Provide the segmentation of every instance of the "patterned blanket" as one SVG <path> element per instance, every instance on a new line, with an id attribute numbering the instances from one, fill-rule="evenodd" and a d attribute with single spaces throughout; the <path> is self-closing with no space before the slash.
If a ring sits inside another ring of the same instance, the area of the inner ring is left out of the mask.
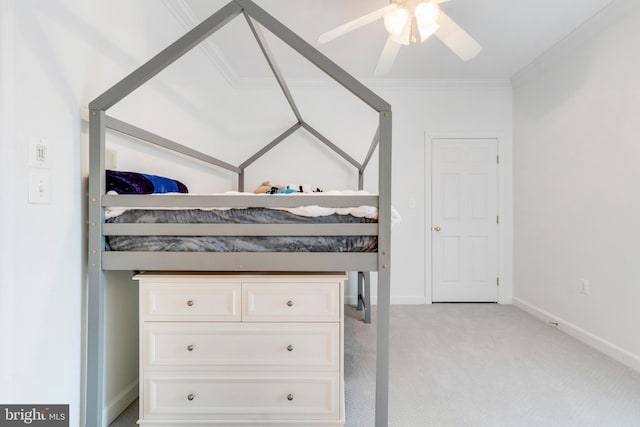
<path id="1" fill-rule="evenodd" d="M 188 193 L 187 187 L 179 181 L 173 179 L 160 176 L 133 172 L 106 170 L 106 179 L 107 191 L 114 191 L 119 194 L 134 194 L 173 193 Z"/>
<path id="2" fill-rule="evenodd" d="M 119 251 L 224 252 L 375 252 L 377 248 L 377 236 L 198 236 L 107 236 L 107 242 L 110 250 Z M 308 224 L 331 223 L 376 223 L 373 219 L 355 217 L 351 215 L 331 215 L 319 217 L 304 217 L 280 210 L 260 208 L 248 208 L 219 211 L 187 210 L 145 210 L 133 209 L 106 221 L 110 223 L 173 223 L 246 224 Z"/>

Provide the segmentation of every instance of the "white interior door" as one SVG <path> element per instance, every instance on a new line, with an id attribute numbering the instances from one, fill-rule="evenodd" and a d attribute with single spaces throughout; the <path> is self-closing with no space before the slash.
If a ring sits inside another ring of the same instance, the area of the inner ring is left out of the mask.
<path id="1" fill-rule="evenodd" d="M 497 178 L 498 158 L 496 139 L 432 139 L 432 222 L 431 226 L 432 242 L 432 302 L 496 302 L 498 294 L 497 253 L 498 202 L 497 198 L 498 182 Z"/>

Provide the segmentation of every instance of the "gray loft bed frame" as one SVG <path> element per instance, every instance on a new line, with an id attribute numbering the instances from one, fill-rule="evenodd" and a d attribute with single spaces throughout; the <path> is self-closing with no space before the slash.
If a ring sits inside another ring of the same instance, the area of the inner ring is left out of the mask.
<path id="1" fill-rule="evenodd" d="M 390 105 L 250 0 L 233 0 L 90 103 L 89 134 L 90 139 L 88 284 L 87 375 L 85 408 L 86 426 L 102 426 L 103 413 L 105 316 L 105 270 L 194 271 L 358 271 L 358 309 L 365 308 L 365 321 L 369 322 L 369 272 L 378 271 L 378 292 L 376 360 L 376 398 L 375 427 L 386 427 L 388 423 L 389 319 L 390 287 L 391 164 L 391 133 L 392 117 Z M 240 14 L 244 16 L 275 76 L 297 120 L 292 126 L 240 165 L 235 166 L 109 116 L 106 111 Z M 106 195 L 105 162 L 106 129 L 115 131 L 230 171 L 238 174 L 238 191 L 244 191 L 244 172 L 247 167 L 301 127 L 330 148 L 358 170 L 360 190 L 363 186 L 363 174 L 376 148 L 379 152 L 379 195 L 256 197 L 240 195 L 227 196 L 223 195 L 174 197 L 170 196 Z M 310 125 L 302 117 L 257 23 L 263 26 L 380 114 L 379 125 L 364 162 L 360 164 Z M 328 207 L 343 207 L 369 205 L 378 207 L 378 224 L 251 225 L 215 224 L 105 224 L 105 207 L 177 208 L 238 207 L 293 207 L 312 204 Z M 267 235 L 276 236 L 369 235 L 378 237 L 378 253 L 256 253 L 122 252 L 105 250 L 106 235 L 221 235 L 232 236 Z"/>

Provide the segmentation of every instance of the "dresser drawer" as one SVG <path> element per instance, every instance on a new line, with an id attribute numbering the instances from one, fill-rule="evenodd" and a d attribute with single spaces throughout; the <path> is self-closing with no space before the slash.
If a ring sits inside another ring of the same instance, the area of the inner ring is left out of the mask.
<path id="1" fill-rule="evenodd" d="M 183 370 L 281 370 L 294 369 L 317 370 L 338 370 L 340 357 L 340 329 L 338 323 L 228 323 L 146 322 L 143 327 L 143 350 L 141 355 L 145 369 L 156 370 L 178 369 Z"/>
<path id="2" fill-rule="evenodd" d="M 140 287 L 141 311 L 142 320 L 147 321 L 241 321 L 241 283 L 154 283 L 150 283 L 142 283 Z"/>
<path id="3" fill-rule="evenodd" d="M 339 374 L 334 372 L 300 373 L 289 372 L 267 373 L 243 372 L 145 372 L 144 384 L 146 397 L 143 410 L 145 420 L 174 419 L 190 420 L 207 419 L 241 419 L 321 420 L 339 419 Z"/>
<path id="4" fill-rule="evenodd" d="M 329 322 L 339 322 L 341 298 L 340 291 L 340 284 L 336 282 L 318 283 L 302 282 L 298 283 L 242 283 L 242 320 L 246 322 L 275 321 L 306 321 Z"/>

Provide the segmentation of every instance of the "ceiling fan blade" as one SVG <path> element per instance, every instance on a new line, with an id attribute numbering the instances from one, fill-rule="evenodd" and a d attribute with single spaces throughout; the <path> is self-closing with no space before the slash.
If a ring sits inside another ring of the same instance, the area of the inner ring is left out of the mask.
<path id="1" fill-rule="evenodd" d="M 441 27 L 434 33 L 438 38 L 458 56 L 464 61 L 467 61 L 477 56 L 482 49 L 479 43 L 477 42 L 446 14 L 441 11 L 437 22 Z"/>
<path id="2" fill-rule="evenodd" d="M 320 43 L 326 43 L 332 40 L 350 32 L 384 17 L 384 15 L 388 12 L 398 8 L 398 5 L 394 3 L 348 22 L 331 30 L 326 32 L 319 36 L 318 41 Z"/>
<path id="3" fill-rule="evenodd" d="M 390 37 L 388 37 L 374 72 L 374 76 L 380 76 L 385 74 L 389 72 L 393 64 L 401 46 L 400 44 L 396 42 Z"/>

